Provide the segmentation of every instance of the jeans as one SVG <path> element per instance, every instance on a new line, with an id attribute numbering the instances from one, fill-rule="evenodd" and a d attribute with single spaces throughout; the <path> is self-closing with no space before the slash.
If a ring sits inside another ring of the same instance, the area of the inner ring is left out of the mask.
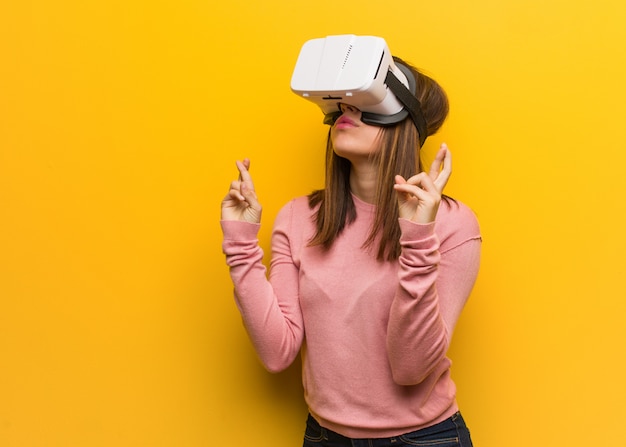
<path id="1" fill-rule="evenodd" d="M 470 433 L 460 413 L 456 412 L 453 416 L 438 424 L 416 431 L 388 438 L 354 439 L 346 437 L 320 426 L 318 422 L 309 414 L 307 421 L 303 447 L 400 447 L 419 446 L 426 447 L 430 446 L 443 447 L 472 447 L 473 445 L 470 437 Z"/>

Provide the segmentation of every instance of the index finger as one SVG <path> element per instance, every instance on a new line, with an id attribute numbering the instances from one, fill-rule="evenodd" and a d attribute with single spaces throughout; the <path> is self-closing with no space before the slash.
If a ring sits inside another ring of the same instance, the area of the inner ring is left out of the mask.
<path id="1" fill-rule="evenodd" d="M 446 145 L 442 145 L 442 151 L 444 156 L 443 161 L 443 167 L 439 173 L 435 176 L 434 181 L 435 184 L 442 192 L 450 177 L 452 172 L 452 155 Z M 441 165 L 441 161 L 439 165 Z"/>
<path id="2" fill-rule="evenodd" d="M 239 180 L 242 181 L 252 182 L 252 180 L 251 176 L 249 172 L 250 165 L 250 161 L 247 157 L 243 161 L 239 161 L 239 160 L 236 161 L 236 165 L 239 171 Z"/>
<path id="3" fill-rule="evenodd" d="M 442 168 L 442 164 L 445 163 L 445 159 L 448 151 L 447 147 L 444 142 L 437 152 L 435 158 L 430 166 L 429 175 L 431 179 L 435 180 L 439 174 Z"/>

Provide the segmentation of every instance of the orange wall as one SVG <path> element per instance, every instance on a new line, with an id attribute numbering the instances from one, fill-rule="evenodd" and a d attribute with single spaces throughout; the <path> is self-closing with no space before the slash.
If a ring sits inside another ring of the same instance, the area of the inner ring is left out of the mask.
<path id="1" fill-rule="evenodd" d="M 29 0 L 0 5 L 0 445 L 4 447 L 75 446 L 216 446 L 234 442 L 276 447 L 300 445 L 305 414 L 297 368 L 273 377 L 264 371 L 254 357 L 231 297 L 231 286 L 220 248 L 219 203 L 235 173 L 234 160 L 248 155 L 265 210 L 260 242 L 267 248 L 273 216 L 287 200 L 321 186 L 325 131 L 319 110 L 289 92 L 289 79 L 300 45 L 310 38 L 342 33 L 382 35 L 396 54 L 426 69 L 447 88 L 452 106 L 449 122 L 426 146 L 427 157 L 443 139 L 452 147 L 455 171 L 447 192 L 474 207 L 484 232 L 484 256 L 479 280 L 456 332 L 452 352 L 459 399 L 478 447 L 625 445 L 626 436 L 621 428 L 626 387 L 625 269 L 624 138 L 626 7 L 621 1 L 418 1 L 296 2 L 286 0 L 209 2 Z"/>

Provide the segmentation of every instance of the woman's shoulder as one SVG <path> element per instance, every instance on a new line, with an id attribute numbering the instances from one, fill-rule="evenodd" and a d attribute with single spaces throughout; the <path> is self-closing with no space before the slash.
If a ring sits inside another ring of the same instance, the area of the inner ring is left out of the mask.
<path id="1" fill-rule="evenodd" d="M 481 233 L 478 219 L 475 213 L 469 206 L 458 200 L 447 198 L 441 202 L 438 212 L 435 224 L 435 230 L 440 240 L 442 250 L 446 250 L 451 249 L 469 240 L 476 239 L 481 239 Z"/>
<path id="2" fill-rule="evenodd" d="M 298 218 L 303 217 L 309 217 L 313 214 L 314 210 L 312 210 L 310 205 L 308 196 L 300 196 L 290 200 L 285 204 L 282 207 L 279 211 L 278 216 L 283 216 L 287 215 Z"/>
<path id="3" fill-rule="evenodd" d="M 290 227 L 301 227 L 313 221 L 313 219 L 316 207 L 312 209 L 310 205 L 308 196 L 301 196 L 292 199 L 282 206 L 277 215 L 275 221 L 275 226 Z"/>

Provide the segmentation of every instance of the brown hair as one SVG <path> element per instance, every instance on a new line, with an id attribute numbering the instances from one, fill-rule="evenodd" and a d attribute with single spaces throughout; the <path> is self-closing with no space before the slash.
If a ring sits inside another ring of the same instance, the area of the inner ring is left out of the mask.
<path id="1" fill-rule="evenodd" d="M 393 187 L 395 175 L 400 174 L 406 179 L 423 170 L 419 153 L 420 149 L 418 132 L 412 120 L 408 118 L 397 124 L 389 127 L 382 127 L 378 137 L 379 150 L 372 152 L 372 158 L 378 166 L 378 179 L 375 197 L 376 213 L 369 236 L 364 243 L 364 247 L 372 246 L 380 234 L 380 240 L 377 250 L 377 259 L 390 261 L 398 258 L 400 254 L 400 230 L 398 222 L 398 207 Z M 319 204 L 319 208 L 315 215 L 316 232 L 309 244 L 319 245 L 328 250 L 345 227 L 356 219 L 356 209 L 350 191 L 349 183 L 351 164 L 348 160 L 334 153 L 329 131 L 327 140 L 326 157 L 325 189 L 315 191 L 309 195 L 309 205 L 312 209 Z M 447 117 L 449 107 L 446 94 L 438 83 L 401 59 L 394 57 L 395 61 L 408 67 L 412 72 L 416 80 L 416 96 L 420 101 L 427 126 L 427 137 L 437 132 Z"/>

